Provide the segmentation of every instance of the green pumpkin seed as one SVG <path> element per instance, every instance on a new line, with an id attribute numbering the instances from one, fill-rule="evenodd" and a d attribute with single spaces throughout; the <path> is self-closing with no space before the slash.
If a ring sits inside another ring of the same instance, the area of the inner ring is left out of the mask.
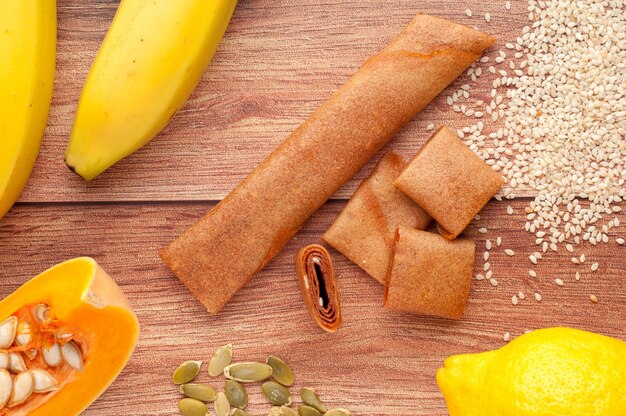
<path id="1" fill-rule="evenodd" d="M 178 384 L 183 384 L 188 383 L 194 379 L 197 375 L 201 367 L 202 361 L 187 361 L 183 363 L 174 371 L 172 379 L 173 383 Z"/>
<path id="2" fill-rule="evenodd" d="M 272 367 L 273 371 L 272 377 L 278 382 L 283 385 L 288 387 L 293 385 L 294 381 L 294 375 L 291 369 L 284 361 L 279 358 L 275 356 L 269 356 L 266 362 Z"/>
<path id="3" fill-rule="evenodd" d="M 327 412 L 326 412 L 324 416 L 351 416 L 351 412 L 345 409 L 339 408 L 334 408 L 336 409 L 332 409 Z"/>
<path id="4" fill-rule="evenodd" d="M 217 416 L 228 416 L 230 412 L 230 404 L 225 394 L 221 392 L 217 394 L 217 397 L 214 403 L 214 409 Z"/>
<path id="5" fill-rule="evenodd" d="M 207 409 L 206 405 L 202 402 L 198 400 L 191 398 L 184 398 L 179 401 L 178 407 L 182 415 L 187 416 L 205 416 L 207 413 Z"/>
<path id="6" fill-rule="evenodd" d="M 290 393 L 288 389 L 277 382 L 273 381 L 268 381 L 262 384 L 262 390 L 267 399 L 274 405 L 279 406 L 285 405 L 289 406 L 292 402 L 292 398 Z"/>
<path id="7" fill-rule="evenodd" d="M 243 362 L 232 364 L 224 368 L 224 375 L 226 378 L 241 382 L 256 382 L 265 380 L 272 376 L 272 367 L 266 364 L 255 362 Z"/>
<path id="8" fill-rule="evenodd" d="M 278 407 L 273 407 L 270 411 L 269 416 L 298 416 L 297 412 L 289 407 L 285 406 L 279 406 L 281 407 L 276 406 Z"/>
<path id="9" fill-rule="evenodd" d="M 315 409 L 323 414 L 327 412 L 327 408 L 321 401 L 317 395 L 314 389 L 310 388 L 302 388 L 300 392 L 301 397 L 305 405 L 307 405 Z"/>
<path id="10" fill-rule="evenodd" d="M 217 391 L 212 386 L 205 384 L 184 384 L 180 386 L 180 392 L 187 397 L 206 402 L 214 402 L 217 396 Z"/>
<path id="11" fill-rule="evenodd" d="M 300 405 L 298 409 L 299 415 L 302 416 L 322 416 L 322 415 L 318 410 L 313 407 L 306 405 Z"/>
<path id="12" fill-rule="evenodd" d="M 248 396 L 246 391 L 242 384 L 234 380 L 226 380 L 224 392 L 230 404 L 234 407 L 238 408 L 243 409 L 247 406 L 248 402 Z"/>
<path id="13" fill-rule="evenodd" d="M 231 414 L 231 416 L 249 416 L 249 414 L 243 410 L 238 408 L 236 408 Z"/>
<path id="14" fill-rule="evenodd" d="M 212 377 L 216 377 L 222 374 L 224 370 L 224 368 L 231 364 L 233 352 L 232 344 L 228 344 L 217 349 L 214 353 L 209 362 L 208 369 L 208 374 Z"/>

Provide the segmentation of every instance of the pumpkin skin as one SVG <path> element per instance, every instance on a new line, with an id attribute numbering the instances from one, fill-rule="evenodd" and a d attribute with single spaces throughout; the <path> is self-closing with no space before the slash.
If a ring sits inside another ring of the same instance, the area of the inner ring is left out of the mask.
<path id="1" fill-rule="evenodd" d="M 8 415 L 48 416 L 55 415 L 71 416 L 79 414 L 101 395 L 123 369 L 131 356 L 139 336 L 139 326 L 137 318 L 124 294 L 111 277 L 106 274 L 92 258 L 81 257 L 57 265 L 36 276 L 0 302 L 0 319 L 5 319 L 27 305 L 47 304 L 60 325 L 76 329 L 83 356 L 83 370 L 72 374 L 61 382 L 57 391 L 33 396 L 23 404 L 12 408 L 5 408 L 0 413 Z"/>

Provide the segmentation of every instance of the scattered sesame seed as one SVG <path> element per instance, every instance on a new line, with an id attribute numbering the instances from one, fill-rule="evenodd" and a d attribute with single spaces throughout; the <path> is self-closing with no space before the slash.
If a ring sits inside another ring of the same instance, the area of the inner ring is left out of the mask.
<path id="1" fill-rule="evenodd" d="M 625 239 L 620 237 L 615 240 L 617 244 L 622 245 L 626 244 L 625 243 Z"/>
<path id="2" fill-rule="evenodd" d="M 489 251 L 485 251 L 483 254 L 483 258 L 485 262 L 488 261 L 490 255 Z"/>
<path id="3" fill-rule="evenodd" d="M 502 239 L 499 235 L 496 239 L 496 246 L 499 247 L 500 247 L 502 243 Z"/>
<path id="4" fill-rule="evenodd" d="M 515 252 L 511 249 L 507 249 L 503 251 L 509 256 L 514 256 L 515 254 Z"/>
<path id="5" fill-rule="evenodd" d="M 486 234 L 488 232 L 487 228 L 483 227 L 479 229 L 478 232 L 484 234 Z"/>
<path id="6" fill-rule="evenodd" d="M 572 252 L 574 251 L 572 244 L 566 244 L 566 247 L 567 251 Z"/>
<path id="7" fill-rule="evenodd" d="M 585 262 L 586 258 L 584 254 L 581 254 L 579 258 L 579 261 L 581 264 Z"/>
<path id="8" fill-rule="evenodd" d="M 477 274 L 475 277 L 476 280 L 481 281 L 485 279 L 485 276 L 481 274 Z"/>
<path id="9" fill-rule="evenodd" d="M 537 277 L 537 275 L 535 271 L 533 270 L 529 270 L 528 273 L 531 277 Z"/>
<path id="10" fill-rule="evenodd" d="M 491 263 L 488 262 L 484 263 L 483 268 L 484 271 L 488 271 L 490 268 L 490 264 Z"/>
<path id="11" fill-rule="evenodd" d="M 511 301 L 512 299 L 512 304 L 514 305 L 518 305 L 518 297 L 515 295 L 513 295 Z"/>
<path id="12" fill-rule="evenodd" d="M 591 296 L 590 294 L 590 299 L 593 303 L 597 303 L 598 301 L 598 300 L 597 296 L 592 294 Z"/>
<path id="13" fill-rule="evenodd" d="M 471 10 L 470 9 L 466 9 L 465 13 L 468 17 L 472 17 L 473 14 Z"/>
<path id="14" fill-rule="evenodd" d="M 507 0 L 505 4 L 505 8 L 507 11 L 511 10 L 511 5 L 510 1 Z"/>
<path id="15" fill-rule="evenodd" d="M 491 15 L 489 13 L 485 13 L 484 17 L 486 21 L 486 22 L 490 22 L 491 20 Z"/>
<path id="16" fill-rule="evenodd" d="M 524 293 L 520 291 L 518 294 L 518 296 L 520 300 L 524 300 L 525 299 L 525 295 Z"/>
<path id="17" fill-rule="evenodd" d="M 508 215 L 512 215 L 514 212 L 513 208 L 509 205 L 508 207 L 507 205 L 507 213 Z"/>
<path id="18" fill-rule="evenodd" d="M 505 342 L 509 342 L 510 340 L 510 334 L 511 333 L 507 332 L 503 334 L 503 339 Z"/>
<path id="19" fill-rule="evenodd" d="M 535 255 L 530 255 L 529 258 L 532 263 L 536 265 L 538 263 L 537 259 Z"/>
<path id="20" fill-rule="evenodd" d="M 486 250 L 491 250 L 492 246 L 491 240 L 487 239 L 485 242 Z"/>
<path id="21" fill-rule="evenodd" d="M 564 283 L 560 278 L 556 278 L 555 281 L 555 283 L 559 286 L 563 286 L 564 284 Z"/>
<path id="22" fill-rule="evenodd" d="M 489 279 L 490 284 L 495 287 L 499 284 L 498 283 L 496 279 L 494 278 L 490 278 L 492 279 Z"/>
<path id="23" fill-rule="evenodd" d="M 578 281 L 582 278 L 581 277 L 580 272 L 577 271 L 575 275 L 575 280 Z"/>
<path id="24" fill-rule="evenodd" d="M 541 302 L 542 298 L 541 294 L 537 293 L 534 294 L 535 299 L 537 302 Z"/>
<path id="25" fill-rule="evenodd" d="M 427 132 L 428 131 L 434 130 L 435 126 L 435 125 L 431 123 L 432 124 L 428 124 L 426 128 Z"/>
<path id="26" fill-rule="evenodd" d="M 596 262 L 592 263 L 592 264 L 590 268 L 592 272 L 594 272 L 598 270 L 599 268 L 599 263 Z"/>

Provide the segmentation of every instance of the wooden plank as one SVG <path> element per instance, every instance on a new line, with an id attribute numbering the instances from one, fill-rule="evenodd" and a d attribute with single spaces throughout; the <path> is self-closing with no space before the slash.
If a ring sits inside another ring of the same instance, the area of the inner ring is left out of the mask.
<path id="1" fill-rule="evenodd" d="M 485 282 L 473 281 L 467 312 L 460 322 L 393 312 L 382 308 L 382 287 L 339 254 L 334 253 L 346 325 L 334 336 L 318 331 L 305 312 L 294 275 L 293 255 L 300 246 L 317 241 L 344 204 L 332 201 L 316 214 L 283 252 L 246 286 L 218 316 L 210 316 L 159 260 L 156 252 L 192 223 L 213 205 L 208 203 L 99 204 L 32 204 L 18 206 L 0 224 L 0 299 L 33 276 L 56 263 L 77 256 L 91 255 L 120 283 L 138 314 L 142 330 L 137 350 L 125 371 L 104 395 L 84 413 L 89 416 L 107 416 L 113 414 L 154 415 L 176 415 L 177 389 L 168 381 L 175 366 L 185 359 L 206 359 L 216 347 L 233 341 L 237 360 L 258 360 L 273 352 L 292 364 L 298 379 L 294 392 L 303 385 L 316 387 L 329 405 L 349 407 L 356 414 L 446 416 L 445 405 L 433 376 L 447 355 L 502 347 L 502 334 L 509 331 L 514 337 L 534 328 L 561 325 L 591 330 L 626 339 L 626 280 L 625 247 L 614 244 L 581 247 L 588 259 L 584 266 L 573 266 L 567 252 L 549 253 L 536 269 L 540 278 L 528 277 L 528 254 L 536 250 L 532 236 L 522 231 L 524 201 L 514 201 L 514 215 L 506 215 L 506 203 L 493 202 L 483 211 L 480 225 L 489 228 L 488 234 L 479 234 L 474 223 L 467 233 L 478 242 L 476 273 L 480 271 L 484 239 L 503 236 L 503 246 L 492 251 L 490 261 L 499 285 L 495 288 Z M 251 415 L 266 415 L 268 409 L 256 386 L 251 386 Z M 528 297 L 517 306 L 511 305 L 511 296 L 522 290 Z M 589 263 L 596 260 L 602 265 L 597 273 L 589 272 Z M 504 248 L 512 248 L 517 254 L 510 258 L 503 253 Z M 532 299 L 536 290 L 544 296 L 540 304 Z M 575 270 L 582 270 L 581 282 L 574 282 Z M 553 284 L 557 276 L 565 281 L 564 288 Z M 591 293 L 598 295 L 598 305 L 588 301 Z M 615 232 L 625 235 L 625 225 Z M 203 370 L 200 380 L 208 379 Z"/>
<path id="2" fill-rule="evenodd" d="M 322 102 L 328 97 L 371 55 L 378 51 L 420 11 L 478 27 L 500 38 L 496 48 L 489 52 L 490 57 L 508 41 L 515 38 L 527 21 L 523 2 L 517 1 L 510 13 L 505 10 L 503 1 L 451 1 L 373 0 L 365 2 L 350 0 L 323 1 L 317 0 L 240 0 L 231 25 L 212 65 L 191 98 L 166 130 L 150 144 L 87 185 L 64 166 L 63 156 L 71 128 L 77 101 L 89 68 L 116 10 L 117 2 L 110 0 L 93 1 L 63 0 L 59 2 L 58 62 L 53 104 L 48 127 L 39 159 L 30 182 L 22 197 L 23 202 L 186 200 L 217 200 L 222 198 L 260 161 L 266 156 Z M 445 104 L 445 95 L 440 97 L 400 133 L 390 147 L 410 158 L 430 135 L 424 128 L 430 123 L 463 127 L 473 120 L 460 117 Z M 471 100 L 487 99 L 492 79 L 486 74 L 473 90 Z M 339 198 L 349 196 L 370 169 L 371 163 L 337 194 Z M 447 90 L 451 93 L 469 80 L 465 75 Z M 476 15 L 469 19 L 463 12 L 470 7 Z M 491 24 L 483 19 L 485 11 L 492 14 Z"/>

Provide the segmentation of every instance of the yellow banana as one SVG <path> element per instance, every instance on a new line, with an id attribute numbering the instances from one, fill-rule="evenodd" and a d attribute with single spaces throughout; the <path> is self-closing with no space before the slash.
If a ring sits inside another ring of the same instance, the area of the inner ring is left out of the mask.
<path id="1" fill-rule="evenodd" d="M 174 114 L 184 103 L 194 89 L 212 58 L 227 27 L 236 4 L 236 0 L 122 0 L 109 30 L 93 64 L 80 98 L 76 117 L 65 157 L 66 164 L 86 180 L 92 179 L 117 162 L 146 144 L 165 127 Z"/>
<path id="2" fill-rule="evenodd" d="M 18 198 L 30 175 L 37 156 L 49 112 L 53 87 L 56 52 L 56 0 L 0 0 L 0 219 L 4 216 Z"/>

